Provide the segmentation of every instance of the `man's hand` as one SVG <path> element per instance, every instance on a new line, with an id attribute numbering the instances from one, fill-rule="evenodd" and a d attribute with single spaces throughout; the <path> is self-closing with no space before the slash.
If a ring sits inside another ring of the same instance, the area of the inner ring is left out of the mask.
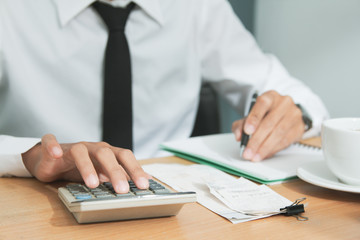
<path id="1" fill-rule="evenodd" d="M 243 158 L 257 162 L 272 156 L 277 152 L 287 147 L 294 142 L 300 140 L 305 130 L 305 125 L 302 118 L 302 111 L 296 106 L 291 97 L 287 96 L 282 96 L 274 91 L 268 91 L 257 98 L 256 102 L 248 116 L 245 118 L 234 122 L 232 126 L 232 131 L 234 132 L 236 140 L 240 141 L 243 128 L 246 134 L 251 135 L 251 137 L 243 154 Z"/>
<path id="2" fill-rule="evenodd" d="M 130 150 L 115 147 L 103 142 L 82 142 L 70 144 L 59 144 L 54 135 L 48 134 L 43 136 L 41 142 L 22 155 L 24 164 L 33 176 L 41 181 L 48 182 L 60 179 L 71 181 L 84 181 L 87 186 L 91 188 L 97 187 L 100 182 L 111 181 L 116 192 L 121 193 L 125 193 L 129 191 L 129 186 L 127 180 L 132 179 L 138 188 L 143 189 L 148 188 L 149 184 L 148 179 L 152 177 L 145 173 Z"/>

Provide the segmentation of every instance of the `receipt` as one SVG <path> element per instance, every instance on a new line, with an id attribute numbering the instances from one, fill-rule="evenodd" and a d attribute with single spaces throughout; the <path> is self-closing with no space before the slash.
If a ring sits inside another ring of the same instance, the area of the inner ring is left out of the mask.
<path id="1" fill-rule="evenodd" d="M 259 216 L 268 216 L 280 213 L 280 208 L 287 206 L 292 204 L 292 202 L 277 193 L 265 185 L 259 185 L 255 184 L 244 178 L 239 178 L 231 181 L 215 182 L 209 183 L 207 184 L 209 188 L 211 193 L 215 196 L 231 209 L 235 211 L 250 215 Z"/>
<path id="2" fill-rule="evenodd" d="M 142 167 L 145 171 L 171 187 L 178 191 L 195 191 L 197 194 L 197 202 L 212 211 L 234 223 L 238 223 L 252 220 L 268 216 L 273 214 L 268 213 L 274 211 L 291 204 L 291 202 L 277 194 L 265 185 L 260 186 L 244 178 L 237 179 L 219 170 L 209 166 L 197 164 L 192 165 L 172 164 L 149 164 Z M 257 213 L 266 211 L 266 214 L 259 214 Z M 256 209 L 259 205 L 262 208 Z M 276 205 L 273 201 L 277 201 Z M 267 205 L 264 208 L 263 204 Z"/>

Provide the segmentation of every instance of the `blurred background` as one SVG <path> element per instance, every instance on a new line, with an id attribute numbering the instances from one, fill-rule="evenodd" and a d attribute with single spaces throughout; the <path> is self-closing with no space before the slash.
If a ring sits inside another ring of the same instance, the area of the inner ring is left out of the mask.
<path id="1" fill-rule="evenodd" d="M 331 117 L 360 117 L 360 15 L 360 0 L 251 0 L 229 0 L 235 11 L 246 27 L 255 37 L 260 47 L 266 52 L 277 56 L 291 74 L 308 85 L 317 94 L 321 97 L 329 111 Z M 221 132 L 230 132 L 231 123 L 240 116 L 220 98 Z"/>

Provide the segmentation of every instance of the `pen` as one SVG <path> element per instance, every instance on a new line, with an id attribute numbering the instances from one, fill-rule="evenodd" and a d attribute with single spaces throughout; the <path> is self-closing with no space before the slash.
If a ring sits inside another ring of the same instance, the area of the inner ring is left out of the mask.
<path id="1" fill-rule="evenodd" d="M 242 131 L 242 134 L 240 144 L 240 156 L 242 157 L 244 151 L 249 139 L 249 135 L 248 135 L 244 132 L 244 128 Z M 255 92 L 252 97 L 250 106 L 249 110 L 249 114 L 254 105 L 256 101 L 257 96 L 258 96 L 257 92 Z"/>

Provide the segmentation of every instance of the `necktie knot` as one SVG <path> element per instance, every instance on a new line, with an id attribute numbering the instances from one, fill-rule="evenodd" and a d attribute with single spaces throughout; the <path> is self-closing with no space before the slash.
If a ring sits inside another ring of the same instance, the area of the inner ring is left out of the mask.
<path id="1" fill-rule="evenodd" d="M 117 31 L 121 31 L 124 32 L 125 28 L 126 22 L 131 11 L 135 5 L 135 4 L 131 2 L 126 8 L 117 8 L 107 4 L 97 1 L 93 3 L 93 6 L 97 11 L 107 26 L 108 30 L 111 32 Z"/>

